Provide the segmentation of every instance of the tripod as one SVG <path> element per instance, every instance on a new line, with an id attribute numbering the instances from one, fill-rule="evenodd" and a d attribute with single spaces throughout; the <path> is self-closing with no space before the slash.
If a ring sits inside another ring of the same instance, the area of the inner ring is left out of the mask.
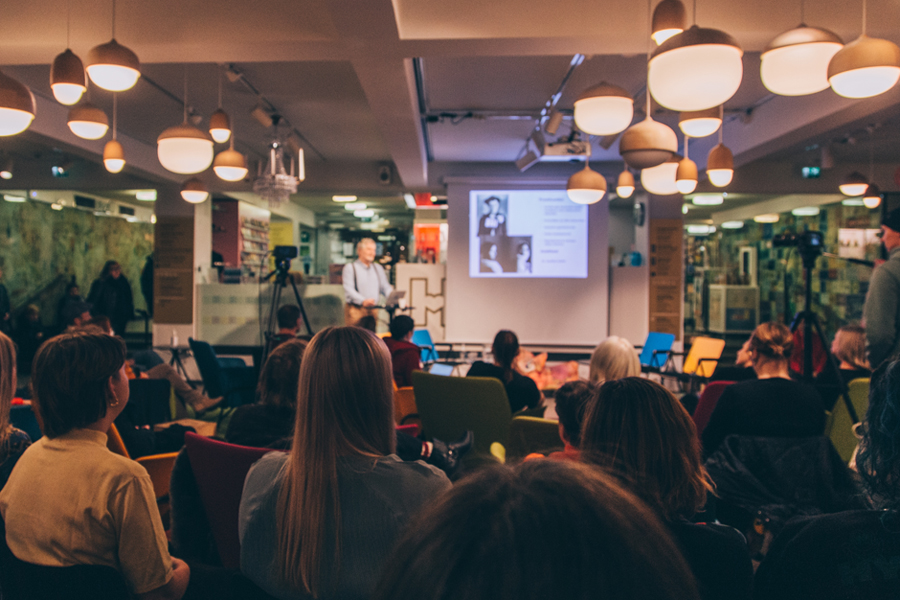
<path id="1" fill-rule="evenodd" d="M 293 277 L 288 270 L 290 261 L 288 259 L 287 264 L 282 264 L 281 260 L 276 262 L 276 270 L 266 276 L 267 280 L 274 276 L 275 280 L 269 316 L 265 336 L 265 342 L 262 363 L 264 363 L 271 349 L 272 341 L 275 335 L 277 320 L 277 311 L 279 304 L 282 290 L 290 283 L 305 326 L 307 331 L 310 336 L 315 335 L 308 318 L 300 295 Z"/>
<path id="2" fill-rule="evenodd" d="M 822 250 L 820 236 L 818 244 L 806 244 L 802 242 L 797 246 L 802 259 L 805 278 L 804 308 L 796 313 L 791 323 L 790 329 L 793 334 L 803 321 L 803 381 L 808 384 L 813 382 L 813 328 L 818 336 L 825 350 L 829 365 L 836 374 L 839 385 L 840 393 L 852 422 L 859 423 L 859 418 L 852 403 L 849 398 L 849 389 L 840 369 L 837 361 L 831 352 L 817 315 L 811 310 L 812 298 L 812 272 L 817 258 Z"/>

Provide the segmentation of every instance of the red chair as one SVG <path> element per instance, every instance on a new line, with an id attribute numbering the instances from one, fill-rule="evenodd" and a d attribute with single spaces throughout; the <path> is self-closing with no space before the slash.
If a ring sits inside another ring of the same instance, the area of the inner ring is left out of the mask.
<path id="1" fill-rule="evenodd" d="M 696 408 L 693 414 L 693 419 L 696 426 L 698 436 L 700 436 L 708 423 L 717 403 L 725 388 L 735 382 L 729 381 L 717 381 L 707 384 L 700 397 Z"/>
<path id="2" fill-rule="evenodd" d="M 223 567 L 231 569 L 240 569 L 240 547 L 238 527 L 239 508 L 245 478 L 251 466 L 271 449 L 240 446 L 211 439 L 189 432 L 185 436 L 185 448 L 194 474 L 201 499 Z"/>

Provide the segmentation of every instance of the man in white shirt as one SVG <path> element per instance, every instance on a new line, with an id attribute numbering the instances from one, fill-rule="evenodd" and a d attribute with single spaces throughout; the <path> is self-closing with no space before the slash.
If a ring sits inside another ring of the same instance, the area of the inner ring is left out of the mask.
<path id="1" fill-rule="evenodd" d="M 357 260 L 344 266 L 342 274 L 346 302 L 344 312 L 346 325 L 354 325 L 363 317 L 369 315 L 377 316 L 377 309 L 370 308 L 378 304 L 379 295 L 389 296 L 393 289 L 389 283 L 382 266 L 374 262 L 376 251 L 376 245 L 374 240 L 370 238 L 363 238 L 357 245 Z"/>

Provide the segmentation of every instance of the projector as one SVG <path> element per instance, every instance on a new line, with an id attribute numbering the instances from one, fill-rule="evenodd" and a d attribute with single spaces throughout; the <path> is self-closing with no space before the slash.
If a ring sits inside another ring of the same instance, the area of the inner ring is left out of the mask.
<path id="1" fill-rule="evenodd" d="M 541 162 L 556 161 L 569 161 L 575 159 L 581 159 L 590 157 L 591 153 L 591 147 L 589 142 L 575 140 L 550 143 L 543 146 L 543 152 L 540 158 Z"/>

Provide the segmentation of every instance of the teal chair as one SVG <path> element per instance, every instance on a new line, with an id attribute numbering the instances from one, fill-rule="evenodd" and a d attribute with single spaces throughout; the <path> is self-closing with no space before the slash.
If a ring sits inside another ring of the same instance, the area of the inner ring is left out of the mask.
<path id="1" fill-rule="evenodd" d="M 839 397 L 826 424 L 826 434 L 830 439 L 844 462 L 849 461 L 857 445 L 858 441 L 852 430 L 853 423 L 843 398 Z M 848 382 L 850 400 L 859 418 L 864 420 L 868 407 L 868 398 L 870 381 L 867 377 Z"/>
<path id="2" fill-rule="evenodd" d="M 424 431 L 430 437 L 450 442 L 459 439 L 467 429 L 474 432 L 474 454 L 481 458 L 492 457 L 502 462 L 509 439 L 511 411 L 503 384 L 498 379 L 481 377 L 450 377 L 437 375 L 415 370 L 412 374 L 415 400 Z M 467 456 L 466 462 L 472 462 Z"/>
<path id="3" fill-rule="evenodd" d="M 509 442 L 506 455 L 507 460 L 520 459 L 532 453 L 548 454 L 555 451 L 560 451 L 564 449 L 564 445 L 559 436 L 559 421 L 526 416 L 516 416 L 510 421 Z"/>

